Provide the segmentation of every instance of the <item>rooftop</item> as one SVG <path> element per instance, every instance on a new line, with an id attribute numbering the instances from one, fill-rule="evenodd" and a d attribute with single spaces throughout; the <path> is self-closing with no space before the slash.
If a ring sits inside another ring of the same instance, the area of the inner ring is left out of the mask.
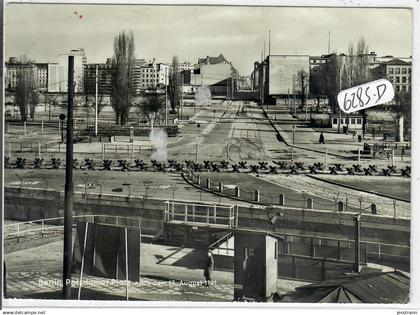
<path id="1" fill-rule="evenodd" d="M 215 57 L 211 57 L 207 56 L 206 58 L 199 58 L 198 61 L 199 64 L 216 64 L 224 62 L 228 62 L 224 56 L 223 55 L 223 54 L 218 55 L 220 56 Z"/>

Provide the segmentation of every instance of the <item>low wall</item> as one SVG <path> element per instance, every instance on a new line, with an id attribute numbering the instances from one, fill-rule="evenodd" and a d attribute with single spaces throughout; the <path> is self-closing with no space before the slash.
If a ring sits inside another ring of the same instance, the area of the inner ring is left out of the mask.
<path id="1" fill-rule="evenodd" d="M 270 232 L 317 236 L 334 240 L 334 238 L 354 240 L 354 217 L 358 213 L 314 210 L 290 208 L 279 206 L 265 206 L 247 205 L 238 207 L 238 227 L 259 230 L 269 230 Z M 96 194 L 87 194 L 86 199 L 84 194 L 75 192 L 74 203 L 74 215 L 99 214 L 138 217 L 143 221 L 142 228 L 152 234 L 162 230 L 164 219 L 164 205 L 165 199 L 138 197 L 129 197 L 107 194 L 100 195 Z M 21 221 L 25 221 L 63 216 L 64 200 L 64 192 L 46 191 L 39 189 L 24 189 L 5 187 L 4 206 L 4 219 Z M 410 246 L 410 220 L 377 215 L 362 214 L 361 223 L 361 241 L 367 241 Z M 269 213 L 282 213 L 281 217 L 272 225 L 267 226 Z"/>

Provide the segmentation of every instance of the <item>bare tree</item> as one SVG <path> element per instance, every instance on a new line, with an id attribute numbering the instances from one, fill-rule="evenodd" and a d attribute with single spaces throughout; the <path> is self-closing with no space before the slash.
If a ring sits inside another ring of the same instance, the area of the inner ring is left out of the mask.
<path id="1" fill-rule="evenodd" d="M 93 107 L 93 111 L 95 110 L 94 107 L 94 99 L 92 103 L 91 97 L 85 92 L 84 99 L 84 101 L 81 101 L 81 106 L 86 114 L 86 128 L 89 128 L 89 124 L 90 112 Z"/>
<path id="2" fill-rule="evenodd" d="M 38 95 L 36 83 L 35 78 L 35 68 L 33 64 L 26 57 L 22 57 L 21 60 L 22 65 L 17 74 L 17 82 L 15 92 L 15 101 L 19 109 L 22 121 L 27 121 L 28 115 L 34 120 L 35 108 L 38 102 Z"/>
<path id="3" fill-rule="evenodd" d="M 369 68 L 368 46 L 366 42 L 363 37 L 358 40 L 356 52 L 355 51 L 352 43 L 349 44 L 348 52 L 348 56 L 346 57 L 341 76 L 342 83 L 342 88 L 348 88 L 368 82 L 371 80 L 371 76 Z M 360 111 L 362 118 L 362 131 L 363 137 L 365 136 L 368 117 L 368 115 L 365 108 Z"/>
<path id="4" fill-rule="evenodd" d="M 309 76 L 307 72 L 303 69 L 302 69 L 298 71 L 296 81 L 297 79 L 297 86 L 299 87 L 298 92 L 299 96 L 301 100 L 300 109 L 303 110 L 306 102 L 306 97 L 308 85 Z"/>
<path id="5" fill-rule="evenodd" d="M 157 115 L 162 108 L 164 103 L 164 97 L 156 92 L 146 95 L 144 100 L 141 104 L 141 110 L 144 116 L 146 116 L 150 124 L 153 119 L 155 119 Z"/>
<path id="6" fill-rule="evenodd" d="M 333 112 L 336 113 L 338 112 L 337 96 L 340 91 L 340 73 L 341 61 L 342 57 L 338 56 L 334 53 L 325 65 L 325 89 L 328 100 L 329 105 L 330 105 Z"/>
<path id="7" fill-rule="evenodd" d="M 170 71 L 169 80 L 169 96 L 171 107 L 171 111 L 172 113 L 176 113 L 176 108 L 180 106 L 179 105 L 180 100 L 182 91 L 181 90 L 181 81 L 179 69 L 179 65 L 178 58 L 177 56 L 173 56 L 172 62 L 172 66 Z"/>
<path id="8" fill-rule="evenodd" d="M 43 94 L 44 96 L 44 100 L 47 107 L 48 105 L 48 120 L 50 123 L 51 119 L 51 107 L 55 108 L 59 103 L 60 94 L 48 93 L 47 92 Z"/>
<path id="9" fill-rule="evenodd" d="M 132 91 L 133 79 L 132 75 L 135 50 L 134 37 L 133 33 L 127 34 L 123 31 L 114 38 L 114 55 L 112 59 L 111 92 L 111 105 L 115 112 L 116 124 L 126 125 L 128 121 L 128 118 L 132 101 L 133 95 Z"/>

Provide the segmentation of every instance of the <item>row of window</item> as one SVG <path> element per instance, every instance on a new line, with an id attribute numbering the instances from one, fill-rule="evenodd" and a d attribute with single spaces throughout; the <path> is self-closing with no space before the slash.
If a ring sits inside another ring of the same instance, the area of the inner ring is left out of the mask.
<path id="1" fill-rule="evenodd" d="M 388 74 L 405 74 L 409 73 L 410 75 L 411 71 L 411 67 L 394 68 L 390 68 L 392 67 L 388 68 Z"/>
<path id="2" fill-rule="evenodd" d="M 396 87 L 395 85 L 395 90 L 398 92 L 405 92 L 403 91 L 408 92 L 409 90 L 409 86 L 407 85 L 397 85 Z"/>
<path id="3" fill-rule="evenodd" d="M 355 125 L 353 124 L 361 125 L 362 123 L 362 118 L 347 118 L 341 118 L 341 124 L 348 124 Z M 333 124 L 338 124 L 338 118 L 333 118 Z M 350 123 L 349 120 L 349 119 L 350 119 Z"/>
<path id="4" fill-rule="evenodd" d="M 409 82 L 409 79 L 411 78 L 404 76 L 402 77 L 398 76 L 394 77 L 390 76 L 392 77 L 388 77 L 388 80 L 392 83 L 405 83 Z"/>

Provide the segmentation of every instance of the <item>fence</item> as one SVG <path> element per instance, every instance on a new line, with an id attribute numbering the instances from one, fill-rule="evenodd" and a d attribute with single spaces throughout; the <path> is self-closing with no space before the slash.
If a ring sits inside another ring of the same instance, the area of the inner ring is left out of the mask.
<path id="1" fill-rule="evenodd" d="M 136 154 L 140 154 L 143 152 L 152 150 L 152 146 L 150 144 L 149 146 L 130 144 L 113 144 L 115 143 L 105 144 L 104 142 L 102 149 L 103 154 L 110 153 L 116 153 L 114 154 L 121 153 L 131 154 L 130 153 Z"/>
<path id="2" fill-rule="evenodd" d="M 49 234 L 58 234 L 63 233 L 64 226 L 64 217 L 58 217 L 54 218 L 49 218 L 9 224 L 4 224 L 4 236 L 5 240 L 16 239 L 18 241 L 22 238 L 28 237 L 32 238 L 37 235 L 43 236 Z M 161 222 L 160 220 L 146 219 L 139 217 L 135 217 L 111 215 L 105 215 L 99 214 L 93 215 L 77 215 L 72 217 L 77 221 L 83 221 L 106 224 L 110 224 L 118 226 L 141 228 L 144 221 L 157 221 Z"/>
<path id="3" fill-rule="evenodd" d="M 281 256 L 279 260 L 279 273 L 285 277 L 306 279 L 310 279 L 310 271 L 307 275 L 308 270 L 313 270 L 318 278 L 312 280 L 323 280 L 322 277 L 325 277 L 329 266 L 337 264 L 345 268 L 349 268 L 348 272 L 353 271 L 354 267 L 356 249 L 354 240 L 288 233 L 274 233 L 285 239 L 279 243 L 279 252 Z M 410 266 L 410 246 L 399 245 L 365 241 L 361 241 L 359 247 L 360 262 L 363 266 L 371 262 L 384 265 L 395 265 L 396 262 L 399 267 L 406 269 Z M 208 247 L 215 255 L 229 257 L 233 256 L 234 250 L 234 232 L 230 232 L 213 243 Z M 226 259 L 216 259 L 221 262 Z"/>

